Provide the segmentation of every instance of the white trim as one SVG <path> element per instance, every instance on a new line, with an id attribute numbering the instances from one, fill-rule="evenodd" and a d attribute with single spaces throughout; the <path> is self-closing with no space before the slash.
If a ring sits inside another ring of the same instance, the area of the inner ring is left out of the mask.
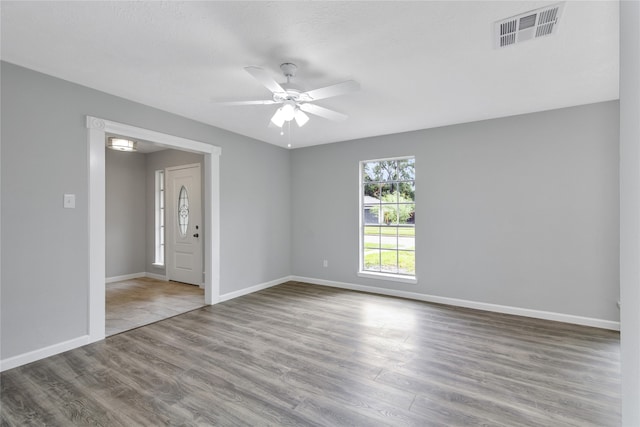
<path id="1" fill-rule="evenodd" d="M 547 320 L 593 327 L 612 330 L 620 330 L 620 322 L 584 317 L 561 313 L 543 311 L 524 308 L 493 304 L 446 297 L 436 296 L 392 289 L 387 289 L 341 282 L 297 276 L 291 276 L 290 280 L 345 289 L 392 296 L 423 301 L 494 312 Z"/>
<path id="2" fill-rule="evenodd" d="M 293 280 L 292 276 L 287 276 L 260 284 L 247 288 L 220 295 L 219 301 L 221 302 L 233 299 L 239 297 L 262 290 L 284 283 Z"/>
<path id="3" fill-rule="evenodd" d="M 219 181 L 221 148 L 209 144 L 90 116 L 86 116 L 86 125 L 88 129 L 89 157 L 89 271 L 88 331 L 89 343 L 104 339 L 105 335 L 105 138 L 107 133 L 130 138 L 144 140 L 167 147 L 204 154 L 205 196 L 205 221 L 203 229 L 206 244 L 204 253 L 205 259 L 204 267 L 205 275 L 205 304 L 218 303 L 220 280 L 219 268 L 220 264 L 220 193 Z"/>
<path id="4" fill-rule="evenodd" d="M 89 337 L 89 343 L 104 339 L 105 335 L 105 308 L 106 302 L 105 285 L 106 267 L 105 263 L 106 255 L 106 223 L 105 206 L 106 202 L 105 139 L 105 122 L 92 120 L 92 126 L 88 126 L 91 118 L 87 117 L 89 152 L 89 179 L 88 208 L 89 216 L 88 220 L 89 228 L 89 264 L 88 321 L 87 330 Z"/>
<path id="5" fill-rule="evenodd" d="M 362 271 L 357 272 L 357 276 L 365 278 L 398 282 L 410 284 L 418 284 L 417 278 L 409 276 L 403 276 L 399 275 L 382 273 L 374 272 Z"/>
<path id="6" fill-rule="evenodd" d="M 88 334 L 80 337 L 69 340 L 36 350 L 5 359 L 0 361 L 0 372 L 1 372 L 42 359 L 88 344 L 90 342 Z"/>
<path id="7" fill-rule="evenodd" d="M 200 168 L 202 164 L 198 163 L 193 163 L 191 164 L 187 164 L 178 166 L 174 166 L 165 168 L 165 171 L 177 171 L 185 169 L 196 168 L 196 167 Z"/>
<path id="8" fill-rule="evenodd" d="M 87 127 L 91 129 L 101 129 L 105 132 L 111 133 L 132 138 L 145 140 L 169 148 L 179 148 L 180 150 L 198 153 L 210 153 L 216 155 L 221 155 L 221 148 L 210 144 L 154 131 L 130 125 L 107 120 L 90 116 L 87 116 Z"/>
<path id="9" fill-rule="evenodd" d="M 405 155 L 407 156 L 387 157 L 380 158 L 374 159 L 369 159 L 360 161 L 359 160 L 360 164 L 370 162 L 388 161 L 401 160 L 405 160 L 413 158 L 415 159 L 415 155 Z"/>
<path id="10" fill-rule="evenodd" d="M 135 273 L 117 276 L 108 277 L 105 279 L 105 283 L 111 283 L 139 278 L 150 278 L 163 281 L 168 281 L 168 278 L 164 275 L 154 273 L 146 272 L 138 272 L 140 273 Z"/>
<path id="11" fill-rule="evenodd" d="M 169 281 L 167 277 L 164 275 L 157 274 L 148 272 L 144 272 L 144 277 L 162 281 Z"/>
<path id="12" fill-rule="evenodd" d="M 208 226 L 203 230 L 205 234 L 204 254 L 205 290 L 205 304 L 214 304 L 220 301 L 220 267 L 221 265 L 220 242 L 220 157 L 221 151 L 219 147 L 213 147 L 218 150 L 209 155 L 204 155 L 204 205 L 211 208 L 204 208 L 204 224 Z"/>
<path id="13" fill-rule="evenodd" d="M 108 277 L 105 279 L 105 283 L 112 283 L 120 281 L 129 280 L 138 278 L 147 277 L 145 272 L 138 272 L 140 273 L 135 273 L 117 276 Z"/>
<path id="14" fill-rule="evenodd" d="M 164 266 L 165 248 L 164 238 L 165 228 L 165 193 L 166 189 L 165 180 L 165 169 L 154 170 L 154 261 L 153 266 Z"/>

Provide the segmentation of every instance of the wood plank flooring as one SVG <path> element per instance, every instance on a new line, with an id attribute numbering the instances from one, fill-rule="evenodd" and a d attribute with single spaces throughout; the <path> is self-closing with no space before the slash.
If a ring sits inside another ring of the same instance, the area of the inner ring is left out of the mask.
<path id="1" fill-rule="evenodd" d="M 123 426 L 151 425 L 296 426 L 452 426 L 457 425 L 512 426 L 620 426 L 620 397 L 619 336 L 617 332 L 445 306 L 292 282 L 194 311 L 107 338 L 99 342 L 1 373 L 2 426 L 35 425 L 66 426 L 106 425 Z"/>
<path id="2" fill-rule="evenodd" d="M 199 308 L 204 306 L 204 290 L 197 286 L 174 282 L 162 281 L 149 278 L 139 278 L 106 284 L 106 335 L 109 336 L 145 325 Z"/>

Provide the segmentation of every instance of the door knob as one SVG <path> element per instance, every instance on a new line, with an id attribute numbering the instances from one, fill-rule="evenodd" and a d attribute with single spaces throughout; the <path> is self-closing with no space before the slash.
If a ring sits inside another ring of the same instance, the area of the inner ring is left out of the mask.
<path id="1" fill-rule="evenodd" d="M 196 233 L 192 236 L 196 238 L 200 236 L 198 235 L 200 234 Z"/>

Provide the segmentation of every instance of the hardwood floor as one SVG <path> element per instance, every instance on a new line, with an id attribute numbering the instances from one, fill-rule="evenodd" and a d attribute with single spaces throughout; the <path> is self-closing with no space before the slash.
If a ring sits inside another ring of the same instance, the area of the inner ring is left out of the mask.
<path id="1" fill-rule="evenodd" d="M 106 335 L 108 336 L 145 325 L 199 308 L 204 306 L 204 290 L 196 286 L 175 282 L 162 281 L 149 278 L 139 278 L 106 284 Z"/>
<path id="2" fill-rule="evenodd" d="M 388 425 L 437 426 L 470 425 L 505 426 L 616 426 L 620 424 L 620 399 L 619 336 L 616 332 L 297 283 L 292 282 L 204 308 L 114 336 L 102 341 L 2 373 L 1 380 L 2 425 L 123 425 L 198 425 L 249 426 L 281 425 L 368 426 Z"/>

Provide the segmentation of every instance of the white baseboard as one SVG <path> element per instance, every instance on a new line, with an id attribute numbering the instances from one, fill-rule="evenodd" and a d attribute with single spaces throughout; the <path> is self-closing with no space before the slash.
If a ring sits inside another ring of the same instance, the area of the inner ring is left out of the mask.
<path id="1" fill-rule="evenodd" d="M 168 281 L 168 278 L 164 275 L 147 272 L 145 274 L 144 272 L 144 277 L 150 278 L 163 281 Z"/>
<path id="2" fill-rule="evenodd" d="M 453 298 L 436 296 L 411 292 L 367 286 L 327 280 L 295 276 L 291 276 L 289 280 L 297 281 L 339 288 L 392 296 L 461 307 L 541 319 L 619 331 L 620 329 L 620 322 L 606 320 L 545 311 L 486 303 Z"/>
<path id="3" fill-rule="evenodd" d="M 123 275 L 104 278 L 106 283 L 111 283 L 125 280 L 129 280 L 139 278 L 146 277 L 147 273 L 143 272 L 138 273 L 129 274 Z"/>
<path id="4" fill-rule="evenodd" d="M 251 287 L 227 293 L 220 296 L 218 302 L 222 302 L 242 296 L 265 289 L 281 284 L 294 279 L 292 279 L 292 276 L 287 276 L 267 282 L 256 285 Z"/>
<path id="5" fill-rule="evenodd" d="M 0 361 L 0 372 L 20 366 L 48 357 L 76 348 L 85 345 L 89 343 L 89 336 L 85 335 L 74 339 L 59 343 L 43 348 L 5 359 Z"/>
<path id="6" fill-rule="evenodd" d="M 140 272 L 138 273 L 128 274 L 126 275 L 116 276 L 105 278 L 105 283 L 112 283 L 120 281 L 129 280 L 138 278 L 142 278 L 146 277 L 158 280 L 167 281 L 167 276 L 154 273 L 146 272 Z"/>

